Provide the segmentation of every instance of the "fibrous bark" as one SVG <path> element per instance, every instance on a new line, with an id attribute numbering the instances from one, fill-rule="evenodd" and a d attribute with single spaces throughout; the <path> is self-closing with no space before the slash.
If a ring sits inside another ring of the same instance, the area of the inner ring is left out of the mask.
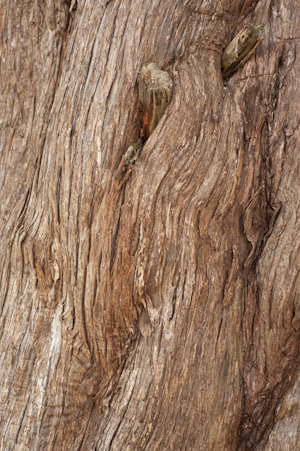
<path id="1" fill-rule="evenodd" d="M 299 442 L 299 271 L 300 265 L 299 242 L 299 99 L 299 1 L 222 0 L 215 3 L 191 0 L 89 0 L 74 2 L 53 1 L 4 2 L 0 5 L 1 44 L 0 263 L 0 402 L 0 448 L 6 451 L 81 450 L 213 451 L 226 450 L 296 450 Z M 173 82 L 172 99 L 129 174 L 123 156 L 130 145 L 138 140 L 140 132 L 139 96 L 136 80 L 143 65 L 151 62 L 169 74 Z M 266 37 L 253 57 L 226 82 L 221 73 L 221 55 L 230 41 L 247 24 L 265 24 Z"/>

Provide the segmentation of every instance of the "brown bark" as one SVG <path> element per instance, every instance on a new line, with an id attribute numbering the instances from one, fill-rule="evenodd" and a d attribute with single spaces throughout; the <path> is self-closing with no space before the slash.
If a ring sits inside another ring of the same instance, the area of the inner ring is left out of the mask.
<path id="1" fill-rule="evenodd" d="M 56 0 L 4 2 L 0 5 L 1 35 L 1 113 L 0 300 L 1 304 L 0 341 L 0 448 L 6 451 L 63 450 L 189 451 L 204 450 L 298 450 L 299 434 L 300 380 L 299 371 L 300 288 L 299 219 L 299 128 L 300 2 L 296 0 L 222 0 L 215 2 L 184 0 L 78 0 L 78 4 Z M 137 78 L 142 65 L 151 62 L 169 73 L 173 81 L 172 102 L 143 148 L 136 164 L 129 169 L 122 158 L 129 146 L 139 139 L 140 125 Z M 253 57 L 227 81 L 222 80 L 221 53 L 234 36 L 249 22 L 255 25 L 265 23 L 266 37 Z"/>

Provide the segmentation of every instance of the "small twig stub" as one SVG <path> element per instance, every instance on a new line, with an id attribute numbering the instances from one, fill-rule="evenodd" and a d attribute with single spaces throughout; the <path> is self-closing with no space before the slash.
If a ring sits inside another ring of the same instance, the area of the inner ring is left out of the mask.
<path id="1" fill-rule="evenodd" d="M 130 166 L 130 167 L 134 164 L 135 164 L 137 160 L 142 147 L 142 141 L 140 138 L 139 140 L 129 147 L 123 157 L 126 160 L 126 164 Z"/>
<path id="2" fill-rule="evenodd" d="M 224 78 L 228 78 L 240 67 L 244 65 L 249 58 L 253 55 L 257 48 L 264 39 L 266 35 L 265 34 L 264 24 L 257 26 L 251 25 L 253 24 L 249 24 L 241 30 L 229 44 L 225 49 L 222 56 L 222 70 Z"/>

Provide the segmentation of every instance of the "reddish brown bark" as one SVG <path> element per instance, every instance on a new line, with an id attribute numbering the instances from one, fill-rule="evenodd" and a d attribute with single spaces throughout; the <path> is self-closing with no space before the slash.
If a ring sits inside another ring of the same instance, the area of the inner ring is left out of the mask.
<path id="1" fill-rule="evenodd" d="M 6 451 L 63 450 L 189 451 L 204 450 L 298 450 L 299 437 L 299 264 L 299 161 L 299 19 L 300 5 L 298 1 L 221 0 L 215 4 L 204 1 L 180 0 L 152 0 L 78 1 L 78 7 L 56 0 L 1 3 L 1 61 L 0 248 L 0 332 L 0 405 L 1 449 Z M 173 99 L 132 169 L 127 167 L 123 158 L 128 147 L 139 139 L 140 127 L 137 76 L 143 64 L 152 62 L 169 73 L 173 81 Z M 266 37 L 253 57 L 227 81 L 222 80 L 221 54 L 232 38 L 248 23 L 265 24 Z"/>

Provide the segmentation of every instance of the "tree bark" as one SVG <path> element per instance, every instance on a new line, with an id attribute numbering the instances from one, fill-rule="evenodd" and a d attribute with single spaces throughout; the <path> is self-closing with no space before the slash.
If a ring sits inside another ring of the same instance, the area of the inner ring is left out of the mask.
<path id="1" fill-rule="evenodd" d="M 299 450 L 300 375 L 299 371 L 300 289 L 299 152 L 300 94 L 300 2 L 296 0 L 222 0 L 215 2 L 188 0 L 78 0 L 78 4 L 61 0 L 3 1 L 0 8 L 1 32 L 1 51 L 0 260 L 0 399 L 1 449 L 6 451 L 81 450 L 142 451 Z M 123 154 L 140 136 L 140 118 L 137 78 L 142 65 L 151 62 L 168 72 L 173 82 L 172 101 L 131 168 L 126 166 Z M 228 80 L 223 79 L 221 69 L 222 50 L 246 24 L 265 25 L 266 37 L 253 57 Z"/>

